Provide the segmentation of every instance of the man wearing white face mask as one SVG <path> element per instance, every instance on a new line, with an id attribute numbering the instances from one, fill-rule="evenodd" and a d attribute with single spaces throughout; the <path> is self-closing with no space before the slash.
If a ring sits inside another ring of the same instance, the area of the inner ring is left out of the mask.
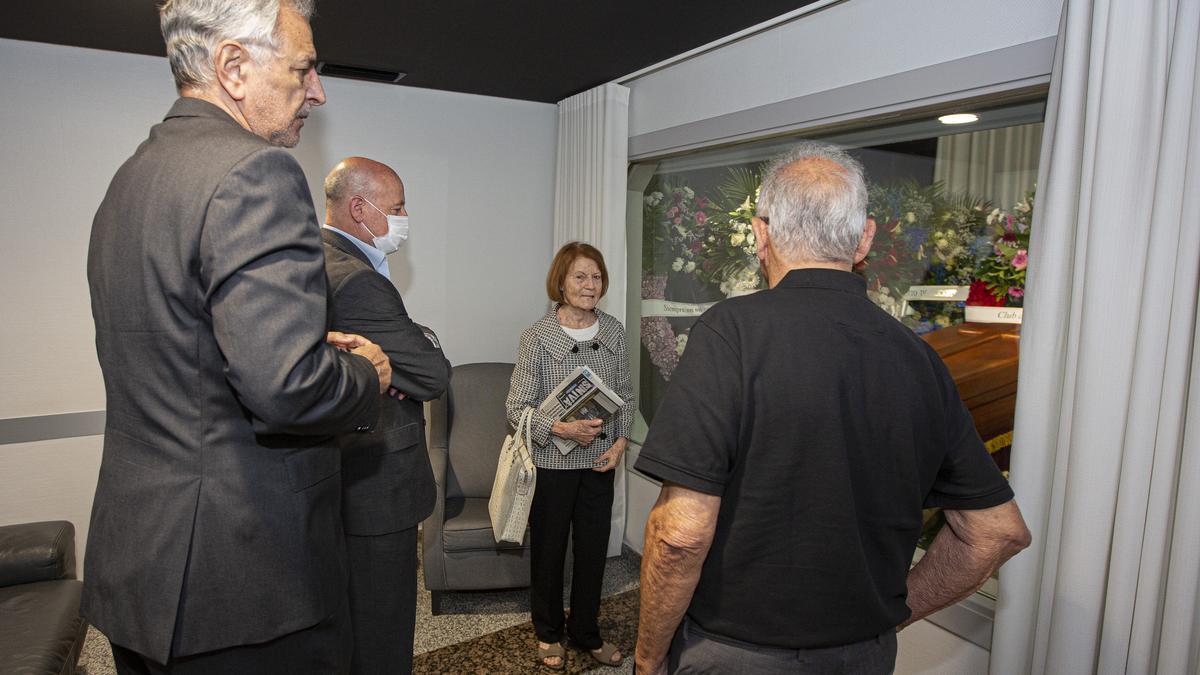
<path id="1" fill-rule="evenodd" d="M 389 358 L 392 369 L 392 386 L 383 400 L 375 433 L 342 436 L 343 518 L 350 570 L 349 602 L 355 641 L 352 665 L 353 673 L 406 673 L 411 671 L 416 600 L 417 526 L 433 509 L 436 489 L 426 450 L 422 402 L 440 396 L 449 382 L 450 366 L 431 332 L 412 321 L 395 286 L 390 282 L 387 255 L 399 249 L 409 237 L 404 185 L 392 168 L 367 158 L 350 157 L 339 163 L 325 179 L 326 219 L 322 232 L 329 292 L 330 329 L 360 334 L 378 344 Z"/>

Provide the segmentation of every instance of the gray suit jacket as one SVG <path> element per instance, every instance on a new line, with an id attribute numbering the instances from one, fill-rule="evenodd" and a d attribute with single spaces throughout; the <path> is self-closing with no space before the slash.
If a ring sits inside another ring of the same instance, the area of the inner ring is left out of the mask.
<path id="1" fill-rule="evenodd" d="M 435 346 L 408 316 L 402 298 L 392 282 L 374 270 L 362 251 L 340 234 L 322 228 L 330 301 L 330 328 L 334 330 L 359 334 L 379 344 L 391 359 L 393 386 L 408 396 L 402 401 L 384 395 L 375 431 L 370 434 L 350 434 L 342 437 L 343 516 L 346 532 L 353 535 L 378 535 L 414 527 L 433 511 L 436 489 L 426 449 L 422 402 L 439 397 L 449 383 L 450 365 L 439 346 Z"/>
<path id="2" fill-rule="evenodd" d="M 367 359 L 339 352 L 324 343 L 326 290 L 317 225 L 304 175 L 292 156 L 244 130 L 219 108 L 195 98 L 181 98 L 116 174 L 94 220 L 87 262 L 98 355 L 107 392 L 107 420 L 102 463 L 92 512 L 81 613 L 115 642 L 159 661 L 235 645 L 262 642 L 315 624 L 339 608 L 347 588 L 340 507 L 339 452 L 332 434 L 372 428 L 379 411 L 378 379 Z"/>

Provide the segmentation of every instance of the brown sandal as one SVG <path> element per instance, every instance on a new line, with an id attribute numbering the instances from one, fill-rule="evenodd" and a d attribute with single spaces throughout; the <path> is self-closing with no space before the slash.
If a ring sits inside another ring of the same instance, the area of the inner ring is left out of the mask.
<path id="1" fill-rule="evenodd" d="M 624 656 L 619 654 L 619 650 L 613 645 L 607 642 L 603 642 L 600 648 L 593 650 L 587 650 L 594 660 L 601 665 L 611 667 L 616 667 L 621 665 L 624 660 Z"/>
<path id="2" fill-rule="evenodd" d="M 538 649 L 538 657 L 540 665 L 549 669 L 559 671 L 564 670 L 566 666 L 566 651 L 561 643 L 550 643 L 547 647 L 542 647 L 539 640 Z M 558 664 L 553 664 L 547 663 L 547 659 L 555 658 L 556 656 L 559 660 Z"/>

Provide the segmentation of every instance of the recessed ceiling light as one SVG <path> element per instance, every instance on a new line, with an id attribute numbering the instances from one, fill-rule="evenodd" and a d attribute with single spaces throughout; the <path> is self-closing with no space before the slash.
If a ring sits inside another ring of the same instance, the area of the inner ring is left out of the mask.
<path id="1" fill-rule="evenodd" d="M 958 114 L 951 114 L 940 116 L 938 119 L 941 123 L 949 125 L 966 124 L 975 122 L 979 119 L 977 115 L 970 113 L 960 113 Z"/>

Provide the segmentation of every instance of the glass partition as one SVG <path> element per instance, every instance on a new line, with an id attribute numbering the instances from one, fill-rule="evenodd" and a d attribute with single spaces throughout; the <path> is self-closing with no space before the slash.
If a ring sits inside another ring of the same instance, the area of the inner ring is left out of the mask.
<path id="1" fill-rule="evenodd" d="M 868 258 L 854 270 L 866 279 L 870 299 L 933 345 L 946 360 L 982 436 L 1003 471 L 1007 468 L 1016 385 L 1017 341 L 1045 103 L 1034 100 L 974 111 L 975 122 L 951 126 L 936 119 L 947 110 L 886 124 L 873 123 L 805 136 L 840 144 L 863 163 L 868 177 L 869 217 L 874 219 L 878 233 Z M 797 140 L 795 136 L 752 142 L 635 164 L 631 170 L 630 222 L 630 232 L 641 239 L 640 253 L 631 252 L 630 268 L 640 270 L 638 398 L 641 414 L 650 423 L 683 352 L 694 320 L 716 301 L 762 288 L 750 225 L 763 166 Z M 930 512 L 923 546 L 940 527 L 940 514 Z"/>

